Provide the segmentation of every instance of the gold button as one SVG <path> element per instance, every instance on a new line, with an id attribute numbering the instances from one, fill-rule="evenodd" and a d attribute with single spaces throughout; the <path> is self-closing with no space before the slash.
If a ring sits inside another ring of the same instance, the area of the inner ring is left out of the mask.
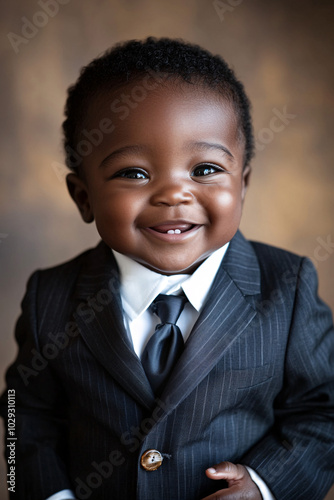
<path id="1" fill-rule="evenodd" d="M 163 458 L 161 454 L 158 450 L 153 449 L 149 449 L 142 454 L 140 462 L 142 467 L 146 470 L 149 471 L 153 471 L 159 468 L 162 464 Z"/>

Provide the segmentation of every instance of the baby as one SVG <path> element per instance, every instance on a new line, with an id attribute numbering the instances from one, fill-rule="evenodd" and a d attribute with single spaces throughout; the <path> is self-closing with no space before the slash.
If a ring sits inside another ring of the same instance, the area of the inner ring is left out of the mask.
<path id="1" fill-rule="evenodd" d="M 251 170 L 253 141 L 249 102 L 242 85 L 222 59 L 198 47 L 179 40 L 149 38 L 117 45 L 84 68 L 76 84 L 69 89 L 64 125 L 66 161 L 71 171 L 67 178 L 68 189 L 85 223 L 95 222 L 102 242 L 66 264 L 32 274 L 17 326 L 18 357 L 7 373 L 7 387 L 16 402 L 16 499 L 201 500 L 234 499 L 321 500 L 334 481 L 334 356 L 333 322 L 329 309 L 317 296 L 317 276 L 311 261 L 280 249 L 246 240 L 238 229 Z M 7 415 L 7 391 L 3 398 L 3 415 Z"/>

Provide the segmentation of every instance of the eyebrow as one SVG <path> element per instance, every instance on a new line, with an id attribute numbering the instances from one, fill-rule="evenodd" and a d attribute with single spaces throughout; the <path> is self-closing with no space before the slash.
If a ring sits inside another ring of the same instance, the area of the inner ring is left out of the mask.
<path id="1" fill-rule="evenodd" d="M 200 151 L 217 150 L 226 154 L 232 161 L 236 160 L 232 154 L 229 150 L 229 149 L 222 145 L 222 144 L 203 141 L 190 141 L 187 145 L 187 149 L 196 149 Z"/>
<path id="2" fill-rule="evenodd" d="M 118 158 L 124 158 L 132 154 L 141 154 L 148 151 L 149 147 L 145 145 L 127 145 L 117 149 L 111 153 L 101 162 L 100 167 L 102 167 L 109 161 Z M 229 150 L 229 149 L 221 144 L 202 141 L 191 141 L 187 143 L 186 149 L 191 150 L 196 149 L 200 151 L 217 150 L 226 154 L 233 162 L 235 158 Z"/>
<path id="3" fill-rule="evenodd" d="M 103 160 L 100 165 L 100 167 L 103 167 L 105 163 L 106 163 L 110 160 L 118 158 L 126 157 L 132 154 L 141 154 L 149 149 L 148 148 L 148 147 L 144 145 L 126 145 L 128 146 L 124 146 L 117 149 L 111 153 L 105 158 Z"/>

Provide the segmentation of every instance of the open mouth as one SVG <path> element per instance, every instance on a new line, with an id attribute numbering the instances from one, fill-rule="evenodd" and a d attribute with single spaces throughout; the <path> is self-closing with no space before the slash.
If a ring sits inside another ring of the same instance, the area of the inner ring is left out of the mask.
<path id="1" fill-rule="evenodd" d="M 187 223 L 166 223 L 159 225 L 148 228 L 159 233 L 168 234 L 179 234 L 187 232 L 191 230 L 195 227 L 195 224 Z"/>
<path id="2" fill-rule="evenodd" d="M 190 222 L 182 221 L 168 221 L 152 226 L 146 228 L 146 231 L 162 241 L 173 243 L 180 242 L 191 237 L 191 235 L 197 232 L 201 225 Z"/>

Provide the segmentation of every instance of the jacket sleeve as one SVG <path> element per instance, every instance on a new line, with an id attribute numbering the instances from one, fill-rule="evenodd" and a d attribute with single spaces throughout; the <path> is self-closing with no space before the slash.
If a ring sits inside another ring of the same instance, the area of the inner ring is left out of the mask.
<path id="1" fill-rule="evenodd" d="M 332 316 L 330 310 L 317 296 L 317 276 L 313 265 L 309 259 L 303 259 L 299 272 L 293 313 L 285 359 L 285 377 L 283 387 L 275 401 L 275 427 L 243 457 L 242 463 L 251 467 L 261 476 L 277 499 L 282 500 L 322 500 L 334 481 L 334 334 Z"/>
<path id="2" fill-rule="evenodd" d="M 15 494 L 11 492 L 11 498 L 18 500 L 43 500 L 58 491 L 71 488 L 66 471 L 66 433 L 67 425 L 66 406 L 64 398 L 64 391 L 50 369 L 48 364 L 40 351 L 38 343 L 38 322 L 36 301 L 39 277 L 39 272 L 35 272 L 29 280 L 27 291 L 22 303 L 22 313 L 17 323 L 16 330 L 16 339 L 20 350 L 15 361 L 8 370 L 6 376 L 7 388 L 1 398 L 1 413 L 5 420 L 5 426 L 7 430 L 5 445 L 8 464 L 14 468 L 15 480 Z M 10 412 L 8 410 L 8 397 L 11 401 Z M 12 416 L 15 416 L 15 430 L 12 421 Z M 11 416 L 11 426 L 7 425 Z M 14 415 L 11 408 L 15 409 Z"/>

